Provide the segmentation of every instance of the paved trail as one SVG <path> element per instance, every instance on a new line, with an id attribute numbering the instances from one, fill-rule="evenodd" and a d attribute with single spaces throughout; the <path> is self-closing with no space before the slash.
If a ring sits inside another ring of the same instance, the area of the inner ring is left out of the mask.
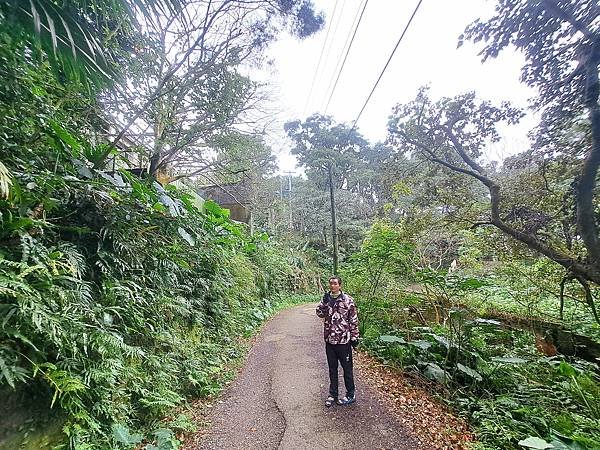
<path id="1" fill-rule="evenodd" d="M 315 316 L 313 305 L 302 305 L 284 311 L 272 319 L 261 332 L 248 356 L 246 365 L 235 382 L 228 388 L 223 397 L 223 402 L 216 405 L 209 416 L 211 425 L 196 449 L 405 449 L 418 449 L 416 442 L 377 399 L 369 387 L 363 383 L 355 367 L 357 403 L 349 406 L 334 406 L 327 409 L 323 403 L 328 391 L 328 379 L 322 334 L 322 321 Z M 340 372 L 340 394 L 344 395 L 343 380 Z"/>

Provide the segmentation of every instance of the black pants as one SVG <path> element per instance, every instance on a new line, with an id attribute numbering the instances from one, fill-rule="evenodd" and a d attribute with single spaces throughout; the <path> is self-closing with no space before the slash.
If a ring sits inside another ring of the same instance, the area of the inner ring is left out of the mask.
<path id="1" fill-rule="evenodd" d="M 338 361 L 340 362 L 343 369 L 344 382 L 347 396 L 354 397 L 355 387 L 353 376 L 353 371 L 352 348 L 350 343 L 346 344 L 334 344 L 326 343 L 326 352 L 329 369 L 330 386 L 329 393 L 333 398 L 338 398 Z"/>

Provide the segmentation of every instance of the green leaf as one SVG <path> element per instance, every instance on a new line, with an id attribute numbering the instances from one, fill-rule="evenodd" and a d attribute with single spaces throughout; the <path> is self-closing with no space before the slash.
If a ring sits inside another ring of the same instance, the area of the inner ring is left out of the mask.
<path id="1" fill-rule="evenodd" d="M 541 438 L 531 436 L 527 438 L 518 442 L 518 446 L 519 445 L 523 447 L 544 450 L 542 449 L 554 448 L 554 446 Z"/>
<path id="2" fill-rule="evenodd" d="M 495 362 L 510 364 L 520 364 L 525 363 L 528 361 L 526 359 L 515 357 L 492 357 L 491 360 Z"/>
<path id="3" fill-rule="evenodd" d="M 32 341 L 15 329 L 10 327 L 7 327 L 3 325 L 2 330 L 6 335 L 11 336 L 14 338 L 18 339 L 32 347 L 34 350 L 39 352 L 39 350 Z M 11 314 L 12 316 L 12 311 Z"/>
<path id="4" fill-rule="evenodd" d="M 229 210 L 222 208 L 215 202 L 211 200 L 207 200 L 206 202 L 205 200 L 204 207 L 205 211 L 217 217 L 228 218 L 230 214 Z"/>
<path id="5" fill-rule="evenodd" d="M 179 446 L 180 442 L 174 437 L 173 432 L 169 429 L 162 428 L 157 430 L 153 433 L 156 439 L 156 445 L 152 444 L 148 444 L 145 446 L 145 450 L 176 450 Z"/>
<path id="6" fill-rule="evenodd" d="M 571 365 L 565 361 L 561 361 L 558 367 L 558 372 L 562 375 L 568 377 L 575 377 L 577 373 L 576 369 Z"/>
<path id="7" fill-rule="evenodd" d="M 155 211 L 162 213 L 166 213 L 168 210 L 168 208 L 163 205 L 163 204 L 159 202 L 155 202 L 152 207 Z"/>
<path id="8" fill-rule="evenodd" d="M 585 449 L 582 445 L 577 442 L 574 441 L 567 443 L 561 440 L 559 440 L 555 438 L 549 443 L 555 448 L 559 450 L 585 450 Z"/>
<path id="9" fill-rule="evenodd" d="M 486 285 L 486 283 L 482 280 L 474 278 L 465 278 L 461 280 L 460 279 L 459 285 L 461 289 L 467 290 L 472 289 L 474 290 Z"/>
<path id="10" fill-rule="evenodd" d="M 426 377 L 430 379 L 438 382 L 444 384 L 449 377 L 446 372 L 441 367 L 434 363 L 428 363 L 423 373 Z"/>
<path id="11" fill-rule="evenodd" d="M 49 123 L 55 134 L 63 143 L 67 145 L 78 154 L 81 150 L 82 145 L 78 142 L 76 138 L 71 135 L 68 131 L 57 122 L 53 120 L 50 120 Z"/>
<path id="12" fill-rule="evenodd" d="M 482 378 L 480 374 L 476 371 L 460 363 L 457 363 L 457 369 L 462 372 L 468 375 L 472 378 L 478 381 L 482 381 Z"/>
<path id="13" fill-rule="evenodd" d="M 432 345 L 433 344 L 428 341 L 424 340 L 418 340 L 414 341 L 409 341 L 408 344 L 415 346 L 423 350 L 428 350 Z"/>
<path id="14" fill-rule="evenodd" d="M 404 344 L 407 342 L 401 337 L 390 335 L 381 335 L 380 337 L 379 335 L 379 340 L 386 343 L 399 343 Z"/>
<path id="15" fill-rule="evenodd" d="M 14 380 L 10 371 L 3 358 L 1 356 L 0 358 L 0 370 L 5 379 L 10 386 L 11 386 L 14 390 L 15 386 Z"/>
<path id="16" fill-rule="evenodd" d="M 451 345 L 447 338 L 444 336 L 433 333 L 428 333 L 429 337 L 430 336 L 437 342 L 446 349 L 450 349 Z"/>
<path id="17" fill-rule="evenodd" d="M 174 257 L 174 262 L 180 267 L 186 270 L 189 270 L 193 267 L 185 260 L 180 258 Z"/>
<path id="18" fill-rule="evenodd" d="M 193 247 L 195 245 L 195 241 L 193 237 L 184 229 L 182 227 L 178 227 L 178 232 L 181 237 L 191 246 Z"/>
<path id="19" fill-rule="evenodd" d="M 140 443 L 143 440 L 143 436 L 140 434 L 131 434 L 129 429 L 125 426 L 121 424 L 113 424 L 112 429 L 112 436 L 117 442 L 129 445 L 136 444 Z"/>
<path id="20" fill-rule="evenodd" d="M 30 228 L 35 225 L 35 221 L 33 219 L 26 217 L 21 217 L 4 224 L 3 223 L 3 227 L 5 232 L 7 231 L 26 230 Z"/>

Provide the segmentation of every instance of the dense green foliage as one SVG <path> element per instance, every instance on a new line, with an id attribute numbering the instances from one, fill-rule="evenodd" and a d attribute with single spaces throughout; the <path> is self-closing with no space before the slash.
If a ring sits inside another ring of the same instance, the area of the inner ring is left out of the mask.
<path id="1" fill-rule="evenodd" d="M 397 300 L 379 297 L 359 300 L 365 347 L 389 365 L 407 370 L 416 371 L 445 387 L 440 393 L 460 414 L 465 416 L 473 426 L 480 444 L 475 448 L 496 449 L 517 449 L 519 441 L 531 436 L 542 437 L 559 448 L 579 448 L 596 449 L 600 444 L 600 406 L 598 402 L 600 391 L 600 381 L 594 365 L 578 359 L 572 359 L 568 362 L 562 357 L 545 357 L 537 351 L 535 335 L 528 330 L 524 331 L 503 326 L 501 321 L 479 318 L 470 311 L 459 307 L 443 310 L 448 316 L 440 324 L 431 317 L 423 322 L 422 317 L 435 312 L 421 308 L 418 295 L 406 293 Z M 450 277 L 444 280 L 447 288 L 457 280 Z"/>
<path id="2" fill-rule="evenodd" d="M 3 204 L 4 233 L 0 275 L 2 321 L 0 359 L 3 384 L 13 388 L 47 392 L 44 402 L 66 414 L 65 430 L 74 447 L 86 441 L 100 447 L 117 444 L 109 426 L 116 424 L 140 429 L 180 403 L 186 395 L 209 395 L 215 387 L 212 381 L 228 358 L 231 338 L 250 332 L 271 310 L 274 293 L 285 290 L 292 282 L 291 266 L 266 241 L 247 238 L 243 229 L 229 221 L 217 205 L 208 204 L 203 213 L 195 208 L 186 193 L 149 186 L 124 173 L 112 176 L 99 173 L 87 180 L 66 164 L 58 173 L 29 171 L 25 177 L 14 176 L 12 190 L 30 198 L 32 207 L 47 201 L 43 219 L 18 214 L 29 210 L 26 202 L 11 195 Z M 45 186 L 41 196 L 30 184 Z"/>
<path id="3" fill-rule="evenodd" d="M 266 319 L 292 287 L 306 288 L 310 283 L 296 265 L 299 255 L 289 255 L 263 233 L 251 237 L 245 227 L 230 220 L 227 212 L 211 201 L 201 205 L 190 192 L 136 177 L 127 170 L 105 171 L 93 168 L 99 156 L 108 153 L 120 161 L 126 158 L 103 139 L 104 127 L 96 100 L 80 80 L 66 77 L 24 31 L 3 29 L 0 34 L 0 321 L 0 393 L 10 401 L 32 406 L 36 413 L 55 418 L 50 427 L 66 440 L 69 448 L 130 448 L 143 442 L 150 448 L 176 448 L 177 442 L 172 431 L 185 428 L 176 420 L 173 424 L 157 422 L 189 396 L 213 395 L 220 387 L 225 365 L 240 355 L 240 341 Z M 11 422 L 11 410 L 2 419 L 3 433 L 24 425 Z"/>
<path id="4" fill-rule="evenodd" d="M 530 264 L 509 257 L 492 268 L 486 258 L 487 239 L 465 233 L 462 240 L 460 269 L 438 270 L 421 265 L 417 256 L 422 240 L 418 236 L 424 232 L 401 223 L 393 225 L 384 222 L 375 224 L 369 232 L 360 251 L 353 255 L 342 274 L 349 292 L 356 293 L 360 316 L 360 329 L 364 347 L 387 365 L 419 374 L 431 380 L 433 389 L 472 424 L 479 442 L 474 448 L 489 449 L 518 449 L 520 441 L 533 437 L 550 442 L 557 448 L 594 449 L 600 447 L 600 381 L 597 364 L 583 358 L 585 352 L 569 329 L 597 337 L 600 330 L 584 305 L 574 302 L 566 304 L 560 318 L 558 295 L 547 285 L 552 276 L 552 263 L 543 260 Z M 376 245 L 384 240 L 388 245 Z M 374 290 L 374 280 L 380 281 Z"/>

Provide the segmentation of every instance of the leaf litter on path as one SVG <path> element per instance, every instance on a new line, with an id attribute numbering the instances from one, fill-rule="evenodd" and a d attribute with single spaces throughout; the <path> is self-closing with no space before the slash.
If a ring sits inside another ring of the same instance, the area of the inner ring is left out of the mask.
<path id="1" fill-rule="evenodd" d="M 398 421 L 408 429 L 428 448 L 442 450 L 466 450 L 475 439 L 466 422 L 452 413 L 447 406 L 442 404 L 431 395 L 432 383 L 427 380 L 411 377 L 401 371 L 386 366 L 364 352 L 357 352 L 354 359 L 355 367 L 359 372 L 362 379 L 366 381 L 377 393 L 383 403 L 387 405 Z"/>

